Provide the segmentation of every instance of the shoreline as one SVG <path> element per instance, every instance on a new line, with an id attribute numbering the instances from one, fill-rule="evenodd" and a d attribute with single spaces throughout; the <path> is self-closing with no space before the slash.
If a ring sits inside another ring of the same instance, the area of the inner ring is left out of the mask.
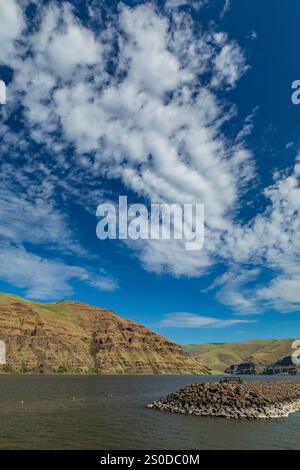
<path id="1" fill-rule="evenodd" d="M 137 373 L 133 374 L 119 373 L 96 373 L 89 372 L 85 373 L 71 372 L 47 372 L 43 373 L 39 372 L 0 372 L 0 377 L 3 376 L 57 376 L 95 376 L 118 377 L 123 377 L 121 376 L 128 377 L 193 377 L 191 378 L 200 377 L 210 377 L 205 374 L 176 374 L 166 373 L 162 374 Z M 222 377 L 225 375 L 215 375 L 212 377 Z"/>
<path id="2" fill-rule="evenodd" d="M 219 417 L 233 419 L 268 419 L 288 417 L 291 414 L 300 411 L 300 384 L 289 382 L 243 382 L 242 384 L 220 383 L 198 383 L 190 385 L 176 392 L 161 398 L 147 405 L 148 408 L 161 411 L 167 411 L 173 413 L 200 416 L 204 416 Z"/>
<path id="3" fill-rule="evenodd" d="M 0 371 L 0 377 L 3 376 L 111 376 L 142 377 L 142 376 L 149 377 L 189 377 L 193 378 L 202 377 L 204 378 L 211 377 L 217 378 L 232 377 L 232 375 L 222 373 L 209 375 L 205 374 L 183 374 L 161 373 L 157 374 L 143 373 L 108 373 L 86 372 L 82 373 L 76 372 L 32 372 L 34 371 L 26 372 L 6 372 Z M 252 377 L 250 378 L 257 377 L 257 379 L 261 378 L 265 378 L 269 380 L 276 377 L 280 380 L 286 379 L 286 381 L 291 380 L 292 377 L 299 378 L 300 382 L 300 374 L 295 375 L 283 374 L 275 374 L 271 375 L 267 374 L 259 374 L 243 375 L 241 374 L 237 376 L 240 377 L 247 382 L 247 378 Z"/>

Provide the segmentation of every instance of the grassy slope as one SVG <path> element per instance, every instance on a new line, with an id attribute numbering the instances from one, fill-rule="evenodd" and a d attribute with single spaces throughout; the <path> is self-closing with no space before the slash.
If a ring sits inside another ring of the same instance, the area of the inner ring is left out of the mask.
<path id="1" fill-rule="evenodd" d="M 55 303 L 45 303 L 33 302 L 11 294 L 0 293 L 0 338 L 6 342 L 7 363 L 3 368 L 13 372 L 23 371 L 70 372 L 127 373 L 140 374 L 138 373 L 189 374 L 205 372 L 196 360 L 183 351 L 181 347 L 143 326 L 119 316 L 110 310 L 72 301 L 66 301 Z"/>
<path id="2" fill-rule="evenodd" d="M 226 368 L 230 365 L 244 362 L 253 361 L 259 364 L 271 363 L 291 354 L 292 352 L 291 345 L 294 339 L 285 339 L 283 340 L 255 340 L 238 343 L 188 345 L 184 346 L 184 349 L 199 360 L 204 364 L 212 369 L 212 373 L 223 373 Z"/>
<path id="3" fill-rule="evenodd" d="M 86 304 L 81 304 L 82 308 L 82 312 L 79 312 L 75 309 L 71 307 L 78 302 L 65 301 L 52 303 L 43 303 L 30 301 L 16 295 L 3 293 L 0 293 L 0 309 L 5 309 L 10 307 L 12 303 L 16 302 L 18 304 L 26 306 L 40 315 L 44 319 L 53 322 L 57 322 L 62 325 L 65 324 L 73 328 L 84 326 L 86 322 L 86 318 L 82 314 L 85 310 Z M 116 318 L 116 314 L 107 310 L 107 314 Z M 101 308 L 102 311 L 106 311 L 106 309 Z M 119 317 L 122 321 L 122 317 Z"/>
<path id="4" fill-rule="evenodd" d="M 286 356 L 291 354 L 291 349 L 292 339 L 287 339 L 283 340 L 255 340 L 238 343 L 187 345 L 182 348 L 196 358 L 205 367 L 209 367 L 213 373 L 223 373 L 226 368 L 230 365 L 248 361 L 250 360 L 260 364 L 271 363 Z M 52 303 L 47 304 L 35 302 L 31 302 L 18 296 L 5 294 L 0 293 L 0 309 L 4 309 L 15 302 L 31 308 L 51 323 L 67 327 L 69 331 L 77 334 L 81 329 L 86 327 L 88 322 L 86 314 L 82 314 L 85 308 L 84 304 L 81 305 L 82 310 L 73 308 L 73 303 L 68 302 Z M 114 317 L 126 322 L 126 320 L 121 317 L 116 316 L 113 312 L 107 311 L 107 315 Z"/>

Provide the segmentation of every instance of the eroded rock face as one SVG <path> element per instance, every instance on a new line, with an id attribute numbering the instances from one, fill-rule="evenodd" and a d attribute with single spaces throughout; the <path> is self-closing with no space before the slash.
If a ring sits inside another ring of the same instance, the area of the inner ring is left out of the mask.
<path id="1" fill-rule="evenodd" d="M 299 367 L 294 364 L 291 356 L 287 356 L 270 364 L 265 365 L 259 364 L 252 362 L 247 362 L 239 364 L 232 365 L 225 369 L 225 373 L 236 375 L 252 375 L 256 374 L 271 375 L 297 375 Z"/>
<path id="2" fill-rule="evenodd" d="M 201 416 L 210 416 L 240 419 L 260 419 L 285 417 L 292 413 L 300 410 L 300 382 L 248 382 L 239 384 L 231 383 L 196 383 L 188 386 L 178 391 L 151 403 L 148 407 L 154 409 L 175 413 L 190 414 Z"/>
<path id="3" fill-rule="evenodd" d="M 106 309 L 95 307 L 77 302 L 64 302 L 49 304 L 43 304 L 27 301 L 19 297 L 4 294 L 0 294 L 0 338 L 6 342 L 6 353 L 7 364 L 1 367 L 1 371 L 12 372 L 53 372 L 119 374 L 199 374 L 203 372 L 202 366 L 179 346 L 163 337 L 132 321 L 125 319 Z"/>
<path id="4" fill-rule="evenodd" d="M 296 375 L 297 373 L 297 366 L 293 363 L 292 358 L 291 356 L 287 356 L 272 364 L 267 367 L 264 372 L 265 374 L 270 375 L 278 374 L 283 375 Z"/>
<path id="5" fill-rule="evenodd" d="M 253 375 L 258 373 L 258 371 L 255 363 L 249 362 L 245 362 L 247 363 L 243 363 L 229 366 L 226 370 L 225 368 L 225 373 L 237 375 Z"/>

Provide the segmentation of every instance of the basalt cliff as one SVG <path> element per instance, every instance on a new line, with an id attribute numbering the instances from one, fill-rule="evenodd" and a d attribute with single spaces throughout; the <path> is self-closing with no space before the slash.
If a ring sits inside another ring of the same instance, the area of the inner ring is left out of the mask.
<path id="1" fill-rule="evenodd" d="M 32 302 L 13 295 L 0 294 L 0 339 L 4 341 L 6 346 L 6 364 L 0 366 L 0 372 L 63 373 L 135 374 L 198 374 L 205 373 L 206 369 L 179 346 L 171 341 L 132 321 L 125 319 L 109 310 L 77 302 L 69 301 L 48 304 Z"/>

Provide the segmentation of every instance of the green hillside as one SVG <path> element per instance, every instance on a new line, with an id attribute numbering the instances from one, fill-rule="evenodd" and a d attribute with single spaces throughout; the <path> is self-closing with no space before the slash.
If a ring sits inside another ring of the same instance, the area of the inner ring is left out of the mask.
<path id="1" fill-rule="evenodd" d="M 263 367 L 292 354 L 293 351 L 291 347 L 293 339 L 285 339 L 281 340 L 254 340 L 237 343 L 222 343 L 218 344 L 214 343 L 209 344 L 185 345 L 183 349 L 199 360 L 200 363 L 204 364 L 211 369 L 213 374 L 218 374 L 223 373 L 226 368 L 233 364 L 238 364 L 244 362 L 253 362 L 259 366 Z"/>

